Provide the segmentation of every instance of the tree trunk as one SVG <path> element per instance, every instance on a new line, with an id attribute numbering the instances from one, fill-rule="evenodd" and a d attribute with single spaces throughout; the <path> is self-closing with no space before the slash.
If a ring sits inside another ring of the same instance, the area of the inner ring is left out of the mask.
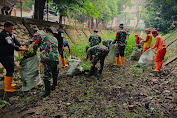
<path id="1" fill-rule="evenodd" d="M 95 28 L 94 27 L 94 23 L 93 20 L 94 20 L 92 16 L 91 21 L 91 29 Z"/>
<path id="2" fill-rule="evenodd" d="M 35 8 L 34 15 L 34 19 L 38 19 L 43 20 L 44 13 L 43 15 L 44 12 L 44 9 L 46 0 L 35 0 Z"/>
<path id="3" fill-rule="evenodd" d="M 96 28 L 98 28 L 98 19 L 96 19 Z"/>
<path id="4" fill-rule="evenodd" d="M 90 20 L 88 20 L 88 28 L 90 28 Z"/>
<path id="5" fill-rule="evenodd" d="M 62 24 L 63 15 L 60 15 L 59 22 L 59 24 Z"/>

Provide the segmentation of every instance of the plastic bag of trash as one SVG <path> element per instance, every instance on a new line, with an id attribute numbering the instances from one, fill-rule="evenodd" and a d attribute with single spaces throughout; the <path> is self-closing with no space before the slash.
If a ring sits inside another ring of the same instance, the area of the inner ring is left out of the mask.
<path id="1" fill-rule="evenodd" d="M 114 63 L 115 59 L 115 46 L 116 45 L 112 44 L 111 43 L 110 48 L 107 58 L 107 59 L 109 63 Z"/>
<path id="2" fill-rule="evenodd" d="M 136 46 L 133 50 L 132 54 L 131 55 L 131 59 L 134 60 L 139 60 L 140 57 L 142 52 L 141 53 L 141 49 L 138 49 Z"/>
<path id="3" fill-rule="evenodd" d="M 81 65 L 81 60 L 77 58 L 73 58 L 71 55 L 68 59 L 70 68 L 69 69 L 66 74 L 66 75 L 71 76 L 77 75 L 83 72 L 83 67 Z"/>
<path id="4" fill-rule="evenodd" d="M 40 77 L 40 70 L 39 66 L 40 62 L 40 57 L 39 57 L 36 55 L 25 59 L 21 62 L 22 69 L 21 74 L 23 81 L 22 91 L 28 91 L 35 87 L 35 86 L 40 85 L 43 83 L 42 79 Z"/>
<path id="5" fill-rule="evenodd" d="M 141 55 L 141 56 L 137 64 L 138 67 L 151 67 L 155 64 L 154 63 L 155 54 L 151 48 L 149 49 Z"/>

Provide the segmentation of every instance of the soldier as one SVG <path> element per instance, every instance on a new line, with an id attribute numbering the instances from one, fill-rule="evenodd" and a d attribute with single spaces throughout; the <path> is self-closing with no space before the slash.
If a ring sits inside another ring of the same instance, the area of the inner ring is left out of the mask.
<path id="1" fill-rule="evenodd" d="M 41 60 L 44 70 L 43 74 L 43 79 L 45 86 L 45 90 L 42 95 L 44 97 L 50 95 L 51 89 L 54 90 L 55 90 L 55 86 L 57 85 L 58 70 L 59 57 L 58 47 L 58 43 L 57 39 L 53 36 L 51 29 L 47 28 L 46 32 L 49 34 L 40 33 L 40 37 L 37 38 L 33 46 L 34 51 L 37 51 L 37 49 L 40 45 L 41 55 Z M 52 72 L 53 82 L 52 89 L 50 83 L 50 82 L 51 74 Z"/>
<path id="2" fill-rule="evenodd" d="M 121 56 L 121 66 L 123 66 L 124 60 L 124 53 L 127 42 L 126 39 L 127 34 L 125 30 L 123 28 L 123 24 L 120 24 L 119 27 L 119 29 L 117 33 L 116 32 L 116 37 L 112 44 L 115 44 L 116 42 L 116 47 L 115 51 L 116 49 L 115 58 L 115 64 L 114 65 L 118 66 L 119 64 L 119 56 Z"/>
<path id="3" fill-rule="evenodd" d="M 95 29 L 93 34 L 89 36 L 91 37 L 89 39 L 90 45 L 88 46 L 86 46 L 86 51 L 87 53 L 87 49 L 90 47 L 97 45 L 99 45 L 100 42 L 101 44 L 101 38 L 98 34 L 97 35 L 98 31 L 99 30 Z M 88 58 L 88 54 L 87 57 L 84 59 L 87 60 Z"/>
<path id="4" fill-rule="evenodd" d="M 12 81 L 12 77 L 14 72 L 14 50 L 19 51 L 27 51 L 27 49 L 21 46 L 20 42 L 17 40 L 13 34 L 14 24 L 12 22 L 8 21 L 4 24 L 4 29 L 0 34 L 0 63 L 3 65 L 7 72 L 5 78 L 4 76 L 4 81 L 5 87 L 4 91 L 9 92 L 14 92 L 15 90 L 16 89 L 12 89 L 12 84 L 11 86 Z"/>
<path id="5" fill-rule="evenodd" d="M 109 48 L 107 49 L 109 49 L 113 41 L 114 40 L 108 39 L 106 39 L 102 41 L 103 45 L 107 47 Z"/>
<path id="6" fill-rule="evenodd" d="M 89 74 L 89 75 L 93 75 L 95 70 L 95 66 L 100 59 L 100 68 L 99 72 L 101 75 L 104 66 L 104 62 L 106 55 L 107 57 L 108 52 L 108 48 L 106 46 L 100 45 L 96 45 L 87 49 L 88 58 L 90 58 L 91 64 L 91 68 Z M 92 55 L 94 55 L 93 59 L 92 60 Z"/>
<path id="7" fill-rule="evenodd" d="M 58 42 L 58 49 L 60 56 L 60 58 L 61 62 L 62 60 L 63 68 L 67 67 L 66 63 L 65 62 L 65 56 L 63 52 L 64 52 L 64 47 L 63 43 L 64 35 L 64 26 L 65 25 L 61 24 L 60 23 L 59 28 L 57 35 L 55 37 L 57 38 Z"/>
<path id="8" fill-rule="evenodd" d="M 99 30 L 95 29 L 93 34 L 89 36 L 91 37 L 89 38 L 90 46 L 91 47 L 96 45 L 100 45 L 98 44 L 101 43 L 101 38 L 98 34 L 97 35 L 98 31 Z"/>
<path id="9" fill-rule="evenodd" d="M 35 43 L 35 41 L 39 36 L 38 30 L 40 32 L 41 32 L 36 25 L 31 25 L 32 31 L 34 34 L 32 38 L 32 39 L 25 43 L 26 46 L 32 44 L 34 41 Z"/>

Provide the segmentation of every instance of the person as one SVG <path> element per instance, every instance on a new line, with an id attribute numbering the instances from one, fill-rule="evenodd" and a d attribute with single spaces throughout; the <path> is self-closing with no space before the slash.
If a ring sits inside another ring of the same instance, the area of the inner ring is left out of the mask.
<path id="1" fill-rule="evenodd" d="M 63 52 L 64 52 L 64 47 L 63 43 L 64 35 L 64 26 L 65 25 L 61 24 L 59 26 L 58 32 L 55 37 L 57 38 L 58 42 L 58 50 L 60 55 L 60 59 L 62 62 L 63 67 L 62 65 L 63 68 L 67 67 L 67 66 L 65 62 L 65 56 Z"/>
<path id="2" fill-rule="evenodd" d="M 108 48 L 106 46 L 102 45 L 96 45 L 91 47 L 90 46 L 87 50 L 87 54 L 89 59 L 90 57 L 91 64 L 91 68 L 89 74 L 89 75 L 93 75 L 95 71 L 95 66 L 100 59 L 100 68 L 99 72 L 101 75 L 104 66 L 104 62 L 106 55 L 107 57 L 108 52 Z M 94 56 L 92 59 L 93 54 Z"/>
<path id="3" fill-rule="evenodd" d="M 63 43 L 64 47 L 68 47 L 68 48 L 70 54 L 70 47 L 68 42 L 64 40 L 63 39 Z"/>
<path id="4" fill-rule="evenodd" d="M 27 43 L 23 44 L 27 46 L 33 43 L 34 41 L 35 43 L 35 41 L 39 36 L 38 30 L 39 31 L 40 31 L 36 25 L 31 25 L 32 31 L 34 33 L 32 39 L 26 42 Z"/>
<path id="5" fill-rule="evenodd" d="M 127 33 L 123 28 L 123 24 L 120 24 L 119 27 L 119 29 L 117 33 L 116 34 L 115 40 L 114 40 L 112 44 L 115 44 L 116 42 L 116 46 L 115 51 L 116 49 L 115 56 L 115 64 L 114 65 L 118 66 L 119 64 L 119 56 L 121 56 L 121 66 L 123 66 L 124 60 L 124 53 L 127 42 L 126 39 Z"/>
<path id="6" fill-rule="evenodd" d="M 109 49 L 113 41 L 114 40 L 108 39 L 104 39 L 102 42 L 104 46 L 108 47 L 108 49 Z"/>
<path id="7" fill-rule="evenodd" d="M 152 33 L 152 34 L 155 39 L 155 44 L 152 48 L 151 46 L 152 49 L 156 49 L 157 51 L 155 59 L 155 64 L 156 62 L 155 66 L 156 64 L 156 69 L 153 71 L 159 72 L 162 66 L 162 62 L 164 59 L 164 57 L 166 53 L 166 45 L 164 40 L 160 35 L 159 37 L 159 32 L 158 34 L 157 30 L 153 30 Z"/>
<path id="8" fill-rule="evenodd" d="M 56 38 L 54 37 L 50 28 L 47 28 L 46 30 L 47 34 L 41 33 L 40 37 L 38 37 L 33 45 L 33 50 L 36 51 L 37 51 L 38 47 L 40 47 L 41 55 L 41 60 L 43 67 L 43 79 L 45 86 L 45 90 L 42 95 L 44 97 L 50 95 L 51 90 L 55 90 L 55 88 L 57 85 L 57 79 L 59 71 L 58 69 L 59 57 L 58 46 L 58 42 Z M 53 80 L 53 84 L 51 87 L 50 82 L 51 74 L 52 73 Z"/>
<path id="9" fill-rule="evenodd" d="M 5 22 L 4 26 L 4 30 L 0 33 L 0 63 L 3 65 L 7 72 L 5 77 L 4 78 L 5 89 L 3 90 L 6 92 L 13 92 L 17 90 L 13 89 L 12 88 L 12 84 L 11 86 L 12 81 L 12 77 L 14 72 L 14 50 L 19 51 L 27 51 L 27 49 L 25 47 L 21 46 L 20 42 L 17 40 L 13 34 L 13 31 L 15 24 L 10 21 L 6 21 L 8 22 Z"/>
<path id="10" fill-rule="evenodd" d="M 145 40 L 137 34 L 135 34 L 135 44 L 138 49 L 141 49 L 142 47 L 142 43 L 141 42 Z"/>
<path id="11" fill-rule="evenodd" d="M 152 38 L 152 34 L 149 32 L 151 32 L 149 28 L 148 27 L 145 31 L 145 32 L 147 35 L 146 40 L 142 41 L 144 44 L 144 52 L 150 48 L 151 46 Z"/>
<path id="12" fill-rule="evenodd" d="M 1 12 L 4 16 L 4 14 L 9 15 L 11 15 L 11 13 L 13 9 L 14 5 L 15 7 L 16 1 L 14 0 L 9 1 L 11 0 L 5 0 L 5 4 L 4 5 L 1 9 Z"/>
<path id="13" fill-rule="evenodd" d="M 97 45 L 99 45 L 100 42 L 101 44 L 101 38 L 98 34 L 98 30 L 96 29 L 95 29 L 93 34 L 89 36 L 91 37 L 89 39 L 90 45 L 90 47 Z"/>

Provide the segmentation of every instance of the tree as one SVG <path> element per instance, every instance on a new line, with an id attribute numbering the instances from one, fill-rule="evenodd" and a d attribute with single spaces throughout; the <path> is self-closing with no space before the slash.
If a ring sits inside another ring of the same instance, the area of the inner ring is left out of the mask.
<path id="1" fill-rule="evenodd" d="M 44 13 L 44 9 L 46 0 L 35 0 L 35 5 L 34 18 L 37 19 L 43 20 Z"/>
<path id="2" fill-rule="evenodd" d="M 64 16 L 68 16 L 68 13 L 72 11 L 72 13 L 76 13 L 81 14 L 83 13 L 90 14 L 97 16 L 98 16 L 97 13 L 97 12 L 94 8 L 89 0 L 53 0 L 53 1 L 57 7 L 57 12 L 59 12 L 60 16 L 59 24 L 60 23 L 62 23 L 62 17 Z"/>
<path id="3" fill-rule="evenodd" d="M 177 4 L 176 0 L 152 0 L 150 1 L 146 1 L 144 12 L 143 19 L 145 20 L 146 26 L 151 25 L 151 27 L 152 27 L 163 33 L 168 33 L 171 29 L 171 28 L 175 26 L 177 27 Z"/>

